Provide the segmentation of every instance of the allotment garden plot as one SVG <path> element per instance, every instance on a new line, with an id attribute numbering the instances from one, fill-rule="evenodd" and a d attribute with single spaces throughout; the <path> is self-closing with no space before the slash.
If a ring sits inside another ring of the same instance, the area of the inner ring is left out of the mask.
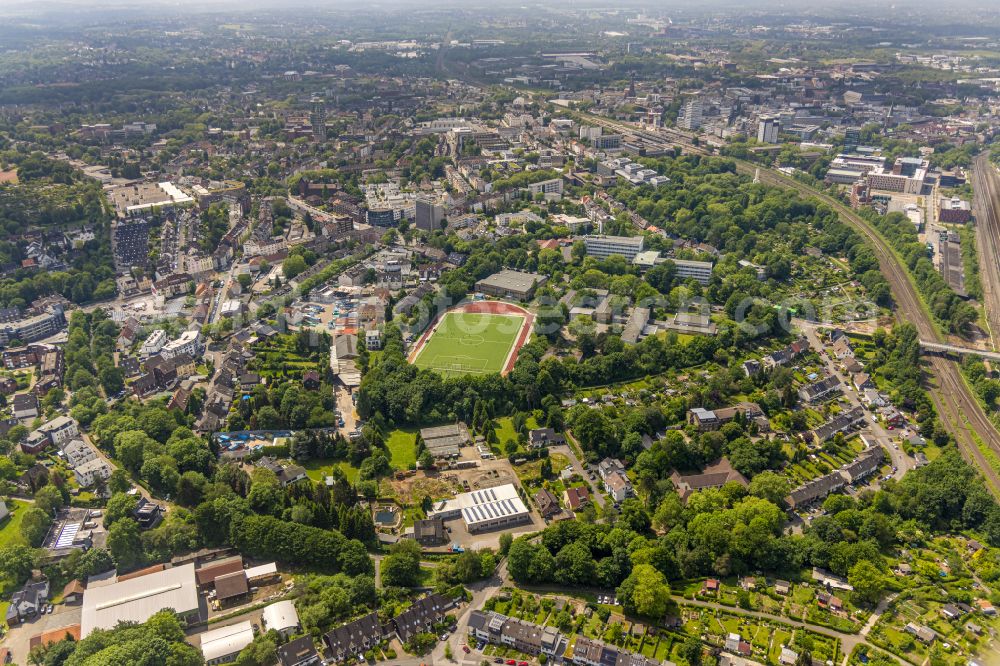
<path id="1" fill-rule="evenodd" d="M 501 303 L 476 303 L 445 313 L 421 339 L 411 355 L 411 362 L 421 368 L 432 369 L 446 376 L 473 374 L 504 373 L 512 369 L 517 350 L 525 343 L 529 330 L 530 314 L 519 307 Z"/>

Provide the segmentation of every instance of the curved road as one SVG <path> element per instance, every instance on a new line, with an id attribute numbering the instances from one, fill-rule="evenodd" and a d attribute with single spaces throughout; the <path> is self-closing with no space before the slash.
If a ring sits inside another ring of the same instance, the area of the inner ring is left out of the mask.
<path id="1" fill-rule="evenodd" d="M 996 459 L 1000 459 L 1000 435 L 965 381 L 956 363 L 933 355 L 929 362 L 929 393 L 942 422 L 955 439 L 965 458 L 980 469 L 991 492 L 1000 497 L 1000 476 L 980 448 L 980 444 L 990 450 Z M 943 342 L 941 333 L 922 301 L 907 269 L 885 240 L 865 219 L 836 199 L 776 170 L 736 159 L 737 171 L 771 185 L 794 190 L 803 196 L 814 198 L 835 210 L 843 221 L 862 235 L 877 257 L 881 271 L 889 282 L 895 303 L 897 320 L 913 323 L 921 340 Z M 695 144 L 693 138 L 678 130 L 666 128 L 658 133 L 586 113 L 576 112 L 577 116 L 615 131 L 634 134 L 652 141 L 680 143 L 687 153 L 707 155 L 710 151 Z M 987 298 L 987 313 L 997 321 L 997 334 L 1000 335 L 1000 305 L 990 308 L 991 298 L 1000 299 L 1000 269 L 996 266 L 998 254 L 994 251 L 992 261 L 988 257 L 982 262 L 998 272 L 995 287 Z M 992 203 L 999 201 L 1000 186 L 995 170 L 978 169 L 979 174 L 988 173 L 990 185 L 981 190 L 988 192 Z M 996 250 L 1000 248 L 1000 226 L 993 207 L 988 206 L 993 224 L 991 234 Z"/>
<path id="2" fill-rule="evenodd" d="M 1000 477 L 981 450 L 977 438 L 1000 458 L 1000 435 L 965 382 L 957 365 L 953 362 L 933 355 L 928 364 L 933 380 L 929 393 L 940 417 L 950 433 L 954 436 L 965 457 L 979 467 L 993 493 L 1000 494 Z M 835 199 L 772 169 L 759 168 L 760 181 L 795 190 L 804 196 L 815 198 L 834 209 L 842 219 L 864 237 L 878 259 L 881 271 L 889 282 L 896 305 L 897 319 L 914 324 L 921 340 L 940 341 L 944 338 L 923 305 L 908 271 L 884 239 L 864 219 Z M 758 166 L 737 161 L 739 170 L 744 173 L 758 172 Z"/>

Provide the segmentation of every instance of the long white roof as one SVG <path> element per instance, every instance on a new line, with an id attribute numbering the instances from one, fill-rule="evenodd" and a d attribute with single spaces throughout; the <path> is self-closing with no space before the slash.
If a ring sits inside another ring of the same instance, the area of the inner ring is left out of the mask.
<path id="1" fill-rule="evenodd" d="M 199 608 L 194 563 L 184 565 L 152 573 L 128 580 L 85 590 L 81 623 L 81 634 L 84 638 L 97 629 L 111 629 L 123 620 L 144 622 L 157 612 L 165 608 L 170 608 L 183 615 Z"/>
<path id="2" fill-rule="evenodd" d="M 249 620 L 206 632 L 201 637 L 201 648 L 206 662 L 238 653 L 245 647 L 253 642 L 254 636 L 252 624 Z"/>

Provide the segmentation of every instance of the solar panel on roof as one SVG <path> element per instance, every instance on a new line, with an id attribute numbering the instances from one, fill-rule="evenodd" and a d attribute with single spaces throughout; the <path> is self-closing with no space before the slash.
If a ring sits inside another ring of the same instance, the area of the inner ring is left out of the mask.
<path id="1" fill-rule="evenodd" d="M 71 524 L 65 525 L 56 542 L 56 548 L 66 548 L 72 546 L 76 535 L 82 526 L 78 523 L 73 523 Z"/>

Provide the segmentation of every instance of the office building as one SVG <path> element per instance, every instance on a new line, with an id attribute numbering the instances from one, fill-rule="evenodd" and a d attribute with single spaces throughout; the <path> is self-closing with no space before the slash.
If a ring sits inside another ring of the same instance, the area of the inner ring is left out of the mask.
<path id="1" fill-rule="evenodd" d="M 769 144 L 774 144 L 778 143 L 778 137 L 780 126 L 780 120 L 772 116 L 762 116 L 759 120 L 757 138 L 758 142 Z"/>
<path id="2" fill-rule="evenodd" d="M 56 304 L 51 306 L 44 312 L 11 322 L 0 323 L 0 345 L 7 345 L 16 340 L 25 343 L 31 342 L 52 336 L 62 330 L 66 325 L 66 320 L 61 305 Z"/>
<path id="3" fill-rule="evenodd" d="M 871 189 L 910 194 L 921 194 L 929 167 L 929 161 L 918 158 L 901 157 L 896 159 L 890 172 L 883 167 L 879 167 L 868 173 L 867 179 Z"/>
<path id="4" fill-rule="evenodd" d="M 563 191 L 563 182 L 561 178 L 556 178 L 535 183 L 529 184 L 527 188 L 532 198 L 541 194 L 547 197 L 551 196 L 561 195 Z"/>
<path id="5" fill-rule="evenodd" d="M 617 134 L 613 134 L 609 135 L 604 135 L 597 137 L 592 140 L 592 145 L 594 149 L 603 151 L 616 150 L 620 150 L 622 143 L 622 136 Z"/>
<path id="6" fill-rule="evenodd" d="M 704 285 L 711 281 L 713 265 L 712 262 L 678 259 L 672 259 L 676 269 L 676 276 L 682 280 L 689 279 L 693 279 Z"/>
<path id="7" fill-rule="evenodd" d="M 639 253 L 643 251 L 644 241 L 641 236 L 632 237 L 597 235 L 589 235 L 584 237 L 587 255 L 603 259 L 615 255 L 620 255 L 631 262 Z"/>
<path id="8" fill-rule="evenodd" d="M 857 147 L 860 143 L 860 128 L 846 128 L 845 132 L 844 145 L 846 151 Z"/>

